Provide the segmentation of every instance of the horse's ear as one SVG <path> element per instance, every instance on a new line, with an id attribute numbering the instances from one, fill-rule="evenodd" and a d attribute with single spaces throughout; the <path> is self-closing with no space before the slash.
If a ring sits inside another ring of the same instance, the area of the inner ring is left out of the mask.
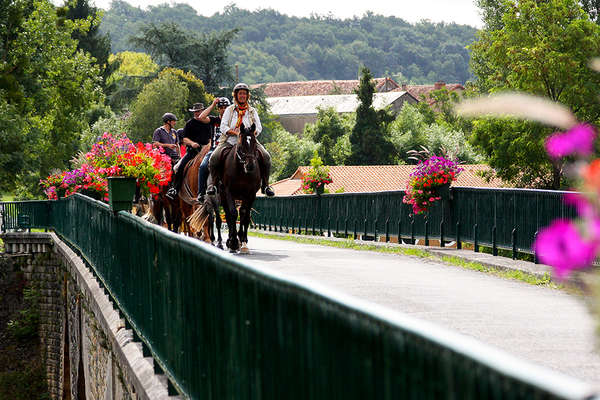
<path id="1" fill-rule="evenodd" d="M 253 123 L 250 128 L 250 132 L 255 132 L 256 128 L 256 124 L 254 123 Z"/>

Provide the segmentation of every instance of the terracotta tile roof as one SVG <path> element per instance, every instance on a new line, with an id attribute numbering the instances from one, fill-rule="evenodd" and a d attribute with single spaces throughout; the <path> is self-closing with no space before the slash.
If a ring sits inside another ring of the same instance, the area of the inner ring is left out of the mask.
<path id="1" fill-rule="evenodd" d="M 444 87 L 449 91 L 465 90 L 464 86 L 460 84 L 446 84 L 442 82 L 432 85 L 403 85 L 397 89 L 392 90 L 395 91 L 406 91 L 413 95 L 417 100 L 422 101 L 423 97 L 427 98 L 430 93 L 435 90 L 438 90 Z M 430 105 L 434 103 L 434 101 L 430 99 L 427 100 Z"/>
<path id="2" fill-rule="evenodd" d="M 342 94 L 352 94 L 359 84 L 359 80 L 319 80 L 315 81 L 304 81 L 286 82 L 266 83 L 264 89 L 266 97 L 308 96 L 319 95 Z M 390 78 L 375 78 L 376 92 L 385 91 L 391 91 L 400 87 L 400 85 Z M 255 88 L 262 86 L 264 84 L 255 84 L 250 87 Z"/>
<path id="3" fill-rule="evenodd" d="M 374 166 L 329 166 L 330 172 L 333 182 L 325 187 L 333 194 L 342 187 L 346 193 L 373 192 L 404 190 L 408 181 L 410 172 L 414 169 L 414 165 L 376 165 Z M 505 183 L 498 178 L 488 182 L 478 175 L 479 171 L 489 170 L 488 166 L 480 164 L 462 165 L 464 169 L 452 186 L 473 187 L 506 187 Z M 301 165 L 290 178 L 271 184 L 277 196 L 284 196 L 302 194 L 301 187 L 301 179 L 311 167 Z"/>

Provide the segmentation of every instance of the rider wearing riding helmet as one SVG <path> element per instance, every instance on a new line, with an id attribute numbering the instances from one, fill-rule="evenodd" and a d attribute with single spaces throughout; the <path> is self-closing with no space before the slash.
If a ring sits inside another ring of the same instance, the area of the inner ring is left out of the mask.
<path id="1" fill-rule="evenodd" d="M 220 166 L 221 158 L 221 154 L 224 148 L 233 147 L 237 142 L 242 122 L 247 128 L 255 123 L 255 136 L 258 136 L 262 130 L 262 126 L 257 111 L 248 104 L 250 93 L 249 87 L 244 83 L 238 83 L 234 88 L 232 93 L 234 104 L 227 107 L 223 114 L 220 129 L 221 133 L 220 142 L 210 158 L 209 163 L 209 168 L 211 177 L 215 183 L 218 178 L 218 173 Z M 271 165 L 271 157 L 264 147 L 257 140 L 257 148 L 260 154 L 259 160 L 261 165 L 261 191 L 268 196 L 274 196 L 272 188 L 268 185 Z M 211 184 L 207 190 L 207 194 L 212 195 L 216 193 L 216 185 Z"/>
<path id="2" fill-rule="evenodd" d="M 166 113 L 162 116 L 163 126 L 158 127 L 153 133 L 152 142 L 153 147 L 162 147 L 164 151 L 171 159 L 172 166 L 176 164 L 180 159 L 179 146 L 181 135 L 174 128 L 177 118 L 173 113 Z"/>
<path id="3" fill-rule="evenodd" d="M 183 132 L 183 137 L 182 141 L 186 146 L 186 153 L 180 162 L 174 177 L 172 186 L 167 192 L 166 196 L 171 199 L 175 199 L 184 177 L 186 164 L 191 160 L 201 151 L 202 147 L 210 142 L 211 137 L 210 128 L 206 118 L 202 119 L 202 115 L 207 116 L 208 112 L 202 113 L 206 111 L 202 103 L 195 103 L 189 111 L 193 113 L 193 118 L 186 122 Z"/>
<path id="4" fill-rule="evenodd" d="M 231 103 L 225 96 L 220 98 L 215 98 L 209 107 L 206 108 L 200 116 L 201 121 L 210 124 L 211 134 L 211 149 L 205 156 L 200 165 L 198 173 L 198 194 L 197 201 L 203 203 L 209 174 L 208 166 L 210 157 L 218 144 L 221 133 L 220 130 L 220 126 L 223 114 L 225 110 Z M 219 116 L 209 115 L 216 105 L 218 109 Z"/>

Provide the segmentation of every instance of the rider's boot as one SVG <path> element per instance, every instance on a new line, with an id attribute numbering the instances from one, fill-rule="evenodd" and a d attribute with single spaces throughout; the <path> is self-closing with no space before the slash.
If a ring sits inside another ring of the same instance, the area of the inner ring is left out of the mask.
<path id="1" fill-rule="evenodd" d="M 217 194 L 217 188 L 219 180 L 218 176 L 219 169 L 218 160 L 213 155 L 209 162 L 209 175 L 207 183 L 207 187 L 206 194 L 212 196 Z"/>
<path id="2" fill-rule="evenodd" d="M 264 155 L 262 151 L 260 151 L 261 157 L 260 156 L 261 162 L 261 192 L 267 196 L 270 197 L 274 196 L 275 194 L 273 190 L 269 185 L 269 180 L 271 165 L 270 158 L 268 155 Z"/>

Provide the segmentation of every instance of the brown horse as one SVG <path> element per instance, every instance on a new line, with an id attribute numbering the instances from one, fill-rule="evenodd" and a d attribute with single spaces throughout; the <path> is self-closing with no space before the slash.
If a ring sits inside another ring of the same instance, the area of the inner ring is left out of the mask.
<path id="1" fill-rule="evenodd" d="M 260 187 L 261 177 L 259 163 L 257 159 L 257 154 L 255 132 L 255 123 L 249 128 L 241 126 L 237 144 L 227 153 L 223 155 L 224 160 L 218 193 L 225 212 L 229 233 L 227 245 L 231 252 L 235 252 L 239 249 L 244 253 L 248 253 L 247 242 L 247 233 L 250 220 L 250 214 L 256 194 Z M 235 200 L 241 200 L 241 205 L 239 211 L 240 221 L 239 232 L 236 226 L 238 214 Z"/>
<path id="2" fill-rule="evenodd" d="M 198 170 L 203 159 L 210 149 L 210 145 L 204 145 L 200 151 L 185 167 L 183 183 L 178 193 L 179 207 L 181 220 L 183 224 L 183 232 L 190 236 L 197 236 L 198 230 L 189 224 L 189 220 L 194 212 L 200 205 L 196 200 L 198 193 Z"/>
<path id="3" fill-rule="evenodd" d="M 168 189 L 168 185 L 164 185 L 159 193 L 152 196 L 149 202 L 149 212 L 153 220 L 152 222 L 162 225 L 164 220 L 167 228 L 173 232 L 177 233 L 181 225 L 181 218 L 179 208 L 179 202 L 170 199 L 165 196 Z"/>

